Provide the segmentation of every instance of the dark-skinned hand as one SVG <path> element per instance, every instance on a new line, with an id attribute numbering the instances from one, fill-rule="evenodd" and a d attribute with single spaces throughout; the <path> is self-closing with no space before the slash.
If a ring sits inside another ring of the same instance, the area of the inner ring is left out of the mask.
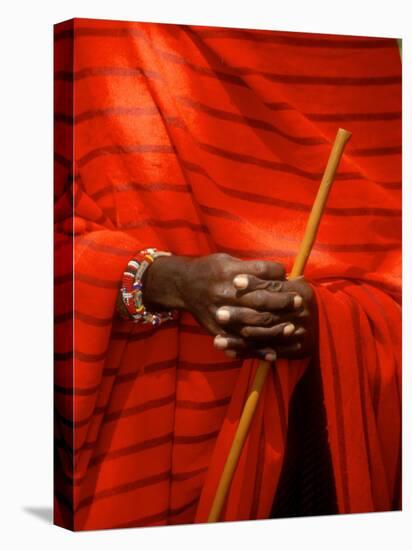
<path id="1" fill-rule="evenodd" d="M 248 307 L 231 306 L 221 306 L 216 313 L 216 318 L 229 334 L 220 335 L 215 338 L 215 346 L 221 349 L 225 349 L 227 354 L 233 357 L 263 357 L 270 361 L 280 357 L 295 359 L 306 357 L 312 354 L 314 339 L 314 333 L 313 310 L 314 306 L 312 289 L 303 278 L 292 280 L 278 280 L 266 281 L 247 274 L 241 274 L 235 277 L 233 284 L 238 290 L 238 295 L 248 302 Z M 294 297 L 291 303 L 290 296 Z"/>
<path id="2" fill-rule="evenodd" d="M 311 328 L 312 291 L 309 285 L 302 279 L 287 282 L 283 265 L 275 262 L 257 260 L 243 261 L 226 254 L 218 253 L 194 259 L 176 256 L 159 257 L 147 270 L 143 282 L 144 303 L 148 309 L 157 310 L 177 308 L 189 311 L 207 331 L 215 337 L 214 343 L 217 348 L 225 351 L 229 356 L 242 358 L 257 357 L 273 360 L 278 357 L 300 358 L 311 354 L 313 335 Z"/>

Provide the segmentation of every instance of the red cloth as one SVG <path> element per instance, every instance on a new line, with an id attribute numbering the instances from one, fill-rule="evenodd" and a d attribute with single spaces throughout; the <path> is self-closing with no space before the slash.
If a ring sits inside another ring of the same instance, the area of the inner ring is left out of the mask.
<path id="1" fill-rule="evenodd" d="M 319 310 L 319 358 L 339 512 L 364 512 L 399 508 L 400 458 L 401 119 L 401 64 L 395 40 L 75 19 L 56 27 L 56 125 L 56 387 L 56 522 L 75 529 L 86 529 L 205 521 L 256 363 L 232 361 L 213 348 L 212 339 L 189 314 L 157 330 L 123 321 L 115 315 L 115 301 L 123 269 L 132 254 L 148 245 L 183 255 L 205 255 L 219 250 L 241 258 L 273 259 L 291 267 L 338 126 L 353 131 L 305 275 L 314 287 Z M 288 422 L 288 405 L 295 386 L 305 370 L 305 362 L 278 361 L 268 380 L 231 488 L 223 520 L 268 517 L 282 466 Z M 74 286 L 67 258 L 74 251 Z M 70 319 L 74 315 L 73 347 Z"/>

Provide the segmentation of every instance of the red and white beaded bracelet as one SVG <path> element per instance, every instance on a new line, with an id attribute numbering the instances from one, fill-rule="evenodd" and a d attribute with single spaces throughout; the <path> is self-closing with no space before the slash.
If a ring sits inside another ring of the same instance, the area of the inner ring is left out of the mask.
<path id="1" fill-rule="evenodd" d="M 143 304 L 143 286 L 142 279 L 146 270 L 153 262 L 157 258 L 161 256 L 170 256 L 170 253 L 159 251 L 153 247 L 139 251 L 128 263 L 126 270 L 123 274 L 121 292 L 122 301 L 129 315 L 130 319 L 137 323 L 151 324 L 156 327 L 167 321 L 176 319 L 178 314 L 176 310 L 164 312 L 149 312 Z"/>

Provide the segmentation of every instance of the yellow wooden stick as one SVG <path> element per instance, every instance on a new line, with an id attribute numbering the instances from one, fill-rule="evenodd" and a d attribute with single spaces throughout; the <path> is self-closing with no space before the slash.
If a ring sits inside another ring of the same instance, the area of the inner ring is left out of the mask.
<path id="1" fill-rule="evenodd" d="M 208 522 L 215 522 L 219 520 L 241 452 L 249 430 L 269 369 L 273 368 L 270 362 L 259 361 L 253 384 L 244 406 L 237 430 L 234 437 L 217 489 L 208 518 Z M 337 133 L 319 189 L 310 213 L 301 245 L 290 274 L 290 278 L 295 278 L 302 275 L 316 237 L 320 222 L 337 169 L 345 147 L 352 134 L 344 129 L 339 129 Z"/>

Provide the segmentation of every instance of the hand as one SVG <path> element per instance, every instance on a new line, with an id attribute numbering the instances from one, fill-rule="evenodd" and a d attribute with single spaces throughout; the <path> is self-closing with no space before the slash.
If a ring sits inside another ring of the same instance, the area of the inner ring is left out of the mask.
<path id="1" fill-rule="evenodd" d="M 227 306 L 246 307 L 250 306 L 250 296 L 241 289 L 237 289 L 233 283 L 235 277 L 241 273 L 262 284 L 267 283 L 274 279 L 283 280 L 285 276 L 284 268 L 281 264 L 267 261 L 243 261 L 222 253 L 218 253 L 194 259 L 175 256 L 157 258 L 148 271 L 143 283 L 144 304 L 150 309 L 169 308 L 178 308 L 187 310 L 213 335 L 221 334 L 226 332 L 219 323 L 215 315 L 220 306 Z M 293 296 L 284 293 L 285 306 L 293 301 Z M 229 332 L 232 328 L 231 322 L 226 327 Z"/>
<path id="2" fill-rule="evenodd" d="M 188 310 L 215 338 L 215 347 L 226 351 L 228 355 L 240 357 L 259 357 L 274 360 L 276 355 L 284 357 L 298 357 L 311 353 L 310 315 L 312 291 L 304 280 L 286 281 L 282 264 L 266 261 L 242 261 L 225 254 L 218 253 L 194 259 L 176 256 L 158 258 L 146 272 L 144 279 L 144 302 L 148 309 L 157 310 L 178 308 Z"/>
<path id="3" fill-rule="evenodd" d="M 248 307 L 224 306 L 218 309 L 216 313 L 217 320 L 224 328 L 229 329 L 229 334 L 215 337 L 215 346 L 221 349 L 225 349 L 228 355 L 234 357 L 263 357 L 270 361 L 274 360 L 277 356 L 292 359 L 307 357 L 312 354 L 315 337 L 314 304 L 312 289 L 302 277 L 293 280 L 263 281 L 251 275 L 241 274 L 235 278 L 234 285 L 243 296 L 243 301 L 248 303 Z M 293 304 L 289 299 L 293 295 Z"/>

